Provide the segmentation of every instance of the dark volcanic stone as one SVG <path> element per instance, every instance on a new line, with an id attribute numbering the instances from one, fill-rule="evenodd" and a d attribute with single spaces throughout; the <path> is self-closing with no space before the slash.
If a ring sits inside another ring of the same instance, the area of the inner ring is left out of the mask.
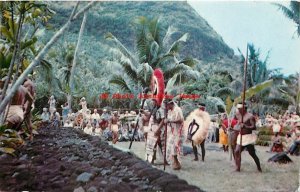
<path id="1" fill-rule="evenodd" d="M 105 188 L 105 191 L 110 192 L 128 192 L 132 191 L 131 187 L 128 184 L 121 182 L 122 183 L 109 185 Z"/>
<path id="2" fill-rule="evenodd" d="M 21 158 L 1 155 L 0 162 L 0 191 L 20 191 L 24 190 L 33 191 L 74 191 L 74 189 L 80 190 L 97 191 L 178 191 L 200 191 L 197 187 L 188 185 L 186 181 L 178 179 L 177 176 L 171 175 L 159 170 L 152 168 L 149 163 L 143 161 L 130 154 L 118 150 L 110 146 L 106 143 L 85 135 L 82 131 L 69 128 L 49 128 L 42 128 L 38 130 L 40 134 L 35 136 L 34 142 L 22 147 L 19 152 Z M 94 146 L 92 142 L 97 143 Z M 68 146 L 63 148 L 61 146 Z"/>

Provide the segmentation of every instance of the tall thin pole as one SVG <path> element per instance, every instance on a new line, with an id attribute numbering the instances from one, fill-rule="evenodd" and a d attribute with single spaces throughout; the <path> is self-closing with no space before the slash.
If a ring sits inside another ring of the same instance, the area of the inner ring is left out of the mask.
<path id="1" fill-rule="evenodd" d="M 164 149 L 164 170 L 165 172 L 166 162 L 166 152 L 167 146 L 166 148 L 167 144 L 167 124 L 166 122 L 164 131 L 164 135 L 165 139 L 164 137 L 165 142 Z M 168 111 L 167 104 L 167 100 L 164 101 L 165 105 L 165 119 L 169 118 L 168 117 Z"/>
<path id="2" fill-rule="evenodd" d="M 248 55 L 248 45 L 247 43 L 246 59 L 245 57 L 244 66 L 244 80 L 243 87 L 244 85 L 243 89 L 242 104 L 242 115 L 241 120 L 243 124 L 244 119 L 245 107 L 245 96 L 246 90 L 247 84 L 246 86 L 247 80 L 247 71 Z M 240 162 L 241 162 L 241 158 L 242 146 L 242 131 L 243 127 L 241 127 L 240 130 L 240 143 L 241 147 L 239 149 Z M 241 164 L 240 165 L 241 167 Z"/>

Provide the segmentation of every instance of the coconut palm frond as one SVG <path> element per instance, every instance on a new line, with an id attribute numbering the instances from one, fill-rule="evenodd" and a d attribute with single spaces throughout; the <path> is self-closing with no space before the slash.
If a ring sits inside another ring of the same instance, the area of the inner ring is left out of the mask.
<path id="1" fill-rule="evenodd" d="M 180 73 L 186 70 L 192 70 L 192 68 L 190 68 L 190 67 L 183 64 L 179 64 L 175 66 L 168 69 L 164 71 L 164 75 L 165 79 L 169 79 L 175 75 L 175 74 Z"/>
<path id="2" fill-rule="evenodd" d="M 169 92 L 167 93 L 171 92 L 171 91 L 175 85 L 176 79 L 177 81 L 178 74 L 176 74 L 171 78 L 169 79 L 166 86 L 165 91 Z"/>
<path id="3" fill-rule="evenodd" d="M 133 64 L 138 64 L 137 60 L 135 59 L 134 54 L 133 54 L 118 40 L 113 34 L 109 33 L 108 32 L 105 36 L 106 39 L 109 40 L 110 40 L 115 43 L 115 44 L 118 48 L 126 57 L 130 59 Z"/>
<path id="4" fill-rule="evenodd" d="M 174 55 L 178 53 L 180 49 L 180 43 L 182 42 L 186 42 L 188 38 L 189 34 L 188 36 L 188 33 L 186 33 L 183 35 L 177 40 L 172 44 L 167 53 L 168 54 L 172 54 Z"/>
<path id="5" fill-rule="evenodd" d="M 147 62 L 149 59 L 149 54 L 148 56 L 149 50 L 149 41 L 147 37 L 147 33 L 146 30 L 145 25 L 143 25 L 140 31 L 137 35 L 137 47 L 138 55 L 140 63 Z"/>
<path id="6" fill-rule="evenodd" d="M 264 89 L 272 86 L 273 82 L 273 80 L 270 80 L 266 81 L 250 88 L 247 90 L 246 91 L 245 99 L 247 99 L 255 95 Z M 238 96 L 240 97 L 235 98 L 234 103 L 235 106 L 239 101 L 240 103 L 242 99 L 242 95 Z"/>
<path id="7" fill-rule="evenodd" d="M 159 18 L 156 18 L 152 19 L 149 23 L 149 31 L 154 41 L 155 41 L 159 44 L 161 43 L 160 34 L 160 29 Z"/>
<path id="8" fill-rule="evenodd" d="M 113 76 L 109 82 L 110 84 L 114 84 L 121 88 L 123 90 L 127 92 L 131 93 L 132 91 L 125 80 L 124 79 L 123 77 L 115 75 L 113 75 Z"/>
<path id="9" fill-rule="evenodd" d="M 197 63 L 198 62 L 194 59 L 195 58 L 189 57 L 184 59 L 178 62 L 181 63 L 182 63 L 190 67 L 194 67 Z"/>
<path id="10" fill-rule="evenodd" d="M 120 63 L 126 75 L 133 81 L 137 81 L 138 78 L 137 69 L 129 63 L 125 61 L 121 61 L 121 63 Z"/>
<path id="11" fill-rule="evenodd" d="M 209 104 L 214 106 L 216 112 L 217 110 L 218 112 L 218 108 L 219 106 L 224 109 L 225 112 L 226 110 L 226 106 L 224 102 L 221 98 L 217 97 L 208 96 L 206 99 L 206 102 L 209 103 Z"/>
<path id="12" fill-rule="evenodd" d="M 150 46 L 149 56 L 148 60 L 150 60 L 150 65 L 156 61 L 158 60 L 158 56 L 160 47 L 158 43 L 156 41 L 152 41 L 151 45 Z"/>
<path id="13" fill-rule="evenodd" d="M 291 10 L 287 7 L 283 5 L 277 3 L 273 3 L 274 5 L 278 7 L 279 11 L 280 9 L 286 17 L 294 21 L 294 14 L 292 10 Z"/>
<path id="14" fill-rule="evenodd" d="M 163 39 L 162 44 L 163 46 L 161 47 L 168 47 L 169 43 L 171 40 L 172 35 L 176 33 L 177 32 L 179 31 L 174 27 L 173 26 L 169 26 L 165 35 Z M 162 50 L 165 51 L 167 50 Z"/>
<path id="15" fill-rule="evenodd" d="M 300 22 L 299 20 L 300 14 L 300 2 L 298 1 L 291 1 L 290 3 L 290 7 L 293 12 L 295 15 L 296 16 L 298 16 L 298 22 Z"/>
<path id="16" fill-rule="evenodd" d="M 219 89 L 215 92 L 214 96 L 215 95 L 219 97 L 227 96 L 231 96 L 235 94 L 235 93 L 234 89 L 233 89 L 229 87 L 224 87 Z"/>
<path id="17" fill-rule="evenodd" d="M 150 82 L 153 71 L 152 67 L 147 63 L 143 63 L 138 73 L 138 77 L 139 81 L 143 82 L 142 83 L 143 88 L 144 87 L 148 87 Z"/>
<path id="18" fill-rule="evenodd" d="M 176 83 L 185 83 L 190 81 L 195 80 L 195 81 L 199 79 L 201 75 L 198 71 L 190 69 L 185 69 L 187 70 L 184 70 L 181 72 L 180 73 Z"/>

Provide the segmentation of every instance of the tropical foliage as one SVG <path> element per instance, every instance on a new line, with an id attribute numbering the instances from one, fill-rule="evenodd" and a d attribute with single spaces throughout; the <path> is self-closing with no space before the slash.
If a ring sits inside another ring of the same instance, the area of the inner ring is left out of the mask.
<path id="1" fill-rule="evenodd" d="M 273 4 L 278 7 L 283 13 L 285 16 L 296 24 L 297 28 L 295 32 L 296 34 L 297 32 L 299 38 L 300 34 L 300 2 L 298 1 L 290 1 L 289 7 L 276 3 Z"/>
<path id="2" fill-rule="evenodd" d="M 136 21 L 135 31 L 136 29 L 136 44 L 137 54 L 133 54 L 115 37 L 110 33 L 105 36 L 112 41 L 120 52 L 118 60 L 125 74 L 115 74 L 110 81 L 110 83 L 114 84 L 126 92 L 137 94 L 142 91 L 145 87 L 149 87 L 152 71 L 157 68 L 161 68 L 164 73 L 165 83 L 172 79 L 173 85 L 184 83 L 199 77 L 199 73 L 192 68 L 196 65 L 196 60 L 192 58 L 186 58 L 180 59 L 180 48 L 184 42 L 186 42 L 188 36 L 187 32 L 172 43 L 170 42 L 171 36 L 178 32 L 174 30 L 171 26 L 164 32 L 160 25 L 158 17 L 150 20 L 145 17 L 139 17 Z"/>

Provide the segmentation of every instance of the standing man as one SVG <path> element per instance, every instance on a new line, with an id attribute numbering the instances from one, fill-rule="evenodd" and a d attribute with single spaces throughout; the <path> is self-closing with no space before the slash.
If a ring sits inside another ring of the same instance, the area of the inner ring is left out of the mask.
<path id="1" fill-rule="evenodd" d="M 205 155 L 205 140 L 207 137 L 211 122 L 210 120 L 210 116 L 205 110 L 205 104 L 203 103 L 199 103 L 198 105 L 198 109 L 196 109 L 187 116 L 185 123 L 185 130 L 187 131 L 187 135 L 188 139 L 192 141 L 192 144 L 193 150 L 195 157 L 194 161 L 198 161 L 198 154 L 197 145 L 201 146 L 202 157 L 202 161 L 204 161 Z"/>
<path id="2" fill-rule="evenodd" d="M 29 139 L 32 140 L 32 126 L 33 128 L 32 121 L 32 114 L 31 112 L 34 107 L 34 103 L 35 99 L 36 91 L 35 85 L 31 79 L 27 77 L 23 85 L 26 88 L 30 98 L 28 100 L 28 97 L 26 98 L 24 110 L 24 115 L 25 121 L 28 127 L 30 134 L 30 135 Z"/>
<path id="3" fill-rule="evenodd" d="M 149 122 L 151 113 L 147 110 L 144 110 L 142 114 L 142 123 L 143 129 L 142 127 L 144 139 L 145 141 L 145 145 L 147 142 L 147 135 L 149 131 Z"/>
<path id="4" fill-rule="evenodd" d="M 119 129 L 118 128 L 118 124 L 119 120 L 117 111 L 115 111 L 114 110 L 113 115 L 110 121 L 110 129 L 112 132 L 112 140 L 113 138 L 112 143 L 115 144 L 118 140 L 118 133 Z"/>
<path id="5" fill-rule="evenodd" d="M 153 165 L 155 163 L 154 162 L 157 158 L 157 154 L 160 154 L 160 157 L 163 158 L 164 148 L 164 132 L 163 123 L 164 113 L 162 107 L 160 107 L 155 99 L 152 100 L 153 108 L 151 114 L 151 116 L 149 122 L 148 130 L 146 144 L 146 159 L 150 161 Z"/>
<path id="6" fill-rule="evenodd" d="M 83 115 L 85 115 L 87 110 L 87 103 L 85 97 L 82 97 L 80 100 L 79 106 L 80 104 L 82 107 L 82 111 Z"/>
<path id="7" fill-rule="evenodd" d="M 110 118 L 111 118 L 108 112 L 107 113 L 107 109 L 103 109 L 103 112 L 100 118 L 101 119 L 100 126 L 101 128 L 105 128 L 103 127 L 107 128 Z"/>
<path id="8" fill-rule="evenodd" d="M 94 112 L 91 116 L 92 125 L 95 129 L 96 127 L 97 123 L 99 126 L 100 117 L 99 112 L 98 114 L 97 109 L 94 109 Z"/>
<path id="9" fill-rule="evenodd" d="M 252 158 L 253 158 L 257 166 L 258 172 L 262 172 L 259 159 L 256 154 L 255 151 L 254 145 L 256 140 L 256 135 L 252 134 L 252 131 L 256 129 L 255 124 L 255 120 L 254 116 L 250 113 L 247 112 L 247 107 L 244 103 L 244 111 L 243 108 L 243 104 L 238 104 L 237 107 L 238 110 L 236 115 L 238 122 L 238 124 L 241 130 L 239 135 L 238 135 L 236 148 L 235 149 L 235 153 L 236 171 L 240 172 L 241 160 L 241 153 L 245 147 Z M 242 134 L 242 143 L 240 143 L 240 138 Z M 243 122 L 242 120 L 243 117 Z"/>
<path id="10" fill-rule="evenodd" d="M 167 103 L 168 116 L 167 117 L 164 121 L 167 125 L 167 160 L 170 160 L 172 164 L 173 169 L 175 170 L 179 170 L 181 169 L 181 165 L 179 161 L 180 157 L 181 154 L 182 156 L 183 151 L 182 147 L 184 135 L 183 132 L 183 127 L 184 119 L 182 109 L 172 100 Z"/>
<path id="11" fill-rule="evenodd" d="M 53 95 L 52 95 L 49 100 L 48 102 L 49 106 L 50 117 L 50 121 L 52 121 L 54 116 L 54 112 L 56 111 L 56 106 L 55 108 L 56 102 L 56 101 Z"/>
<path id="12" fill-rule="evenodd" d="M 62 110 L 63 124 L 64 126 L 66 119 L 67 121 L 67 117 L 69 113 L 69 107 L 67 102 L 63 105 L 61 105 Z"/>

